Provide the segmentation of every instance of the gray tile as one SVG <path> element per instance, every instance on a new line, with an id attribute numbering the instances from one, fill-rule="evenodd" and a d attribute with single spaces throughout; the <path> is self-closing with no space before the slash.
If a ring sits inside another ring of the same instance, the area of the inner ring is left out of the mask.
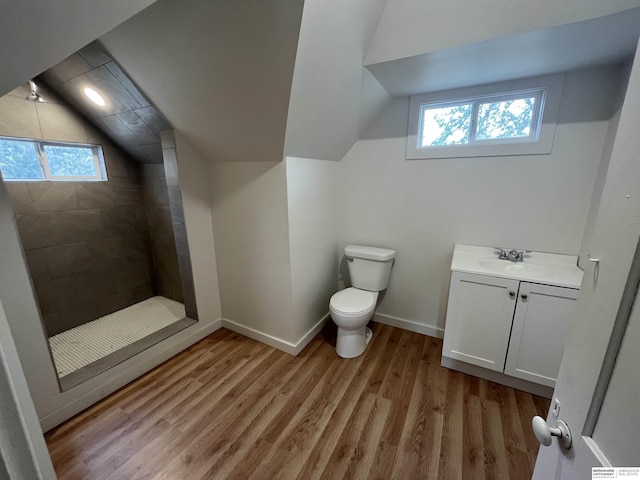
<path id="1" fill-rule="evenodd" d="M 133 144 L 138 145 L 145 145 L 154 143 L 158 145 L 158 151 L 161 150 L 159 145 L 160 141 L 160 137 L 133 111 L 123 112 L 116 114 L 117 118 L 124 123 L 138 141 Z"/>
<path id="2" fill-rule="evenodd" d="M 141 167 L 142 165 L 134 159 L 130 157 L 130 160 L 128 164 L 128 168 L 129 176 L 131 177 L 138 178 L 138 180 L 141 176 Z"/>
<path id="3" fill-rule="evenodd" d="M 76 190 L 78 183 L 74 182 L 29 182 L 28 187 L 34 211 L 42 212 L 53 211 L 71 210 L 79 208 L 78 200 Z"/>
<path id="4" fill-rule="evenodd" d="M 25 250 L 25 254 L 27 261 L 30 275 L 34 284 L 49 280 L 51 279 L 44 249 L 37 249 L 35 250 Z"/>
<path id="5" fill-rule="evenodd" d="M 81 49 L 78 52 L 83 59 L 93 68 L 100 66 L 112 60 L 111 58 L 98 41 L 94 41 Z"/>
<path id="6" fill-rule="evenodd" d="M 56 240 L 58 240 L 53 244 L 70 243 L 88 240 L 101 237 L 104 233 L 100 209 L 85 209 L 78 210 L 54 212 L 53 215 L 56 227 L 54 231 Z"/>
<path id="7" fill-rule="evenodd" d="M 134 265 L 132 266 L 126 266 L 119 269 L 115 272 L 116 287 L 118 291 L 123 291 L 151 284 L 151 274 L 147 266 Z"/>
<path id="8" fill-rule="evenodd" d="M 36 104 L 37 111 L 43 138 L 47 140 L 52 140 L 68 142 L 87 143 L 88 139 L 84 119 L 74 110 L 63 104 L 43 103 Z"/>
<path id="9" fill-rule="evenodd" d="M 116 113 L 112 115 L 94 118 L 93 120 L 99 128 L 116 141 L 121 146 L 127 150 L 131 154 L 139 155 L 141 153 L 137 150 L 131 151 L 129 146 L 134 146 L 142 143 Z"/>
<path id="10" fill-rule="evenodd" d="M 149 127 L 153 129 L 156 134 L 161 135 L 161 132 L 170 130 L 172 127 L 168 121 L 158 112 L 156 108 L 152 106 L 148 106 L 140 109 L 135 110 L 135 112 Z"/>
<path id="11" fill-rule="evenodd" d="M 180 187 L 168 187 L 168 193 L 170 205 L 171 219 L 172 223 L 176 223 L 184 225 L 184 217 L 182 201 Z"/>
<path id="12" fill-rule="evenodd" d="M 142 205 L 136 205 L 135 207 L 136 227 L 137 231 L 142 232 L 146 232 L 148 229 L 148 223 L 146 211 L 146 207 Z"/>
<path id="13" fill-rule="evenodd" d="M 31 197 L 29 191 L 27 182 L 12 182 L 5 182 L 12 204 L 14 213 L 16 214 L 33 212 L 33 206 Z"/>
<path id="14" fill-rule="evenodd" d="M 143 187 L 136 181 L 126 182 L 122 181 L 115 184 L 114 187 L 116 195 L 116 201 L 117 205 L 142 205 L 144 201 L 143 196 Z M 131 179 L 131 176 L 126 178 Z"/>
<path id="15" fill-rule="evenodd" d="M 91 271 L 102 272 L 118 268 L 122 265 L 126 264 L 126 244 L 123 237 L 97 238 L 87 241 L 91 260 Z"/>
<path id="16" fill-rule="evenodd" d="M 137 224 L 135 210 L 134 206 L 120 206 L 118 207 L 108 207 L 100 209 L 103 228 L 104 226 L 105 235 L 110 236 L 114 236 L 136 232 Z"/>
<path id="17" fill-rule="evenodd" d="M 82 182 L 77 185 L 77 190 L 78 204 L 80 208 L 100 208 L 117 206 L 117 195 L 114 186 L 111 182 Z"/>
<path id="18" fill-rule="evenodd" d="M 128 167 L 130 162 L 122 151 L 117 147 L 110 145 L 104 145 L 102 148 L 108 178 L 115 177 L 124 177 L 129 176 L 129 172 Z"/>
<path id="19" fill-rule="evenodd" d="M 188 255 L 189 251 L 186 228 L 185 228 L 184 224 L 173 224 L 173 230 L 175 239 L 176 249 L 179 255 Z"/>
<path id="20" fill-rule="evenodd" d="M 75 53 L 70 56 L 61 62 L 44 72 L 42 76 L 50 86 L 56 86 L 88 71 L 92 68 L 78 53 Z"/>
<path id="21" fill-rule="evenodd" d="M 22 244 L 24 249 L 28 250 L 40 248 L 57 244 L 58 238 L 56 221 L 53 213 L 28 213 L 16 215 L 16 221 Z"/>
<path id="22" fill-rule="evenodd" d="M 121 69 L 119 65 L 112 61 L 105 65 L 109 71 L 125 89 L 136 101 L 141 107 L 147 107 L 151 105 L 150 103 L 135 84 L 131 80 L 127 74 Z"/>
<path id="23" fill-rule="evenodd" d="M 67 277 L 73 275 L 77 275 L 88 271 L 90 259 L 88 245 L 84 242 L 77 242 L 63 245 L 48 247 L 44 249 L 45 254 L 49 271 L 52 279 Z"/>
<path id="24" fill-rule="evenodd" d="M 12 96 L 4 96 L 0 98 L 0 136 L 18 137 L 36 139 L 41 139 L 42 135 L 37 115 L 35 103 L 27 101 L 23 99 Z"/>
<path id="25" fill-rule="evenodd" d="M 148 105 L 148 102 L 142 96 L 133 94 L 127 90 L 108 67 L 107 65 L 114 65 L 112 63 L 95 68 L 85 74 L 87 77 L 106 98 L 109 108 L 103 109 L 108 113 L 116 113 L 134 110 Z"/>
<path id="26" fill-rule="evenodd" d="M 171 129 L 161 130 L 161 144 L 163 149 L 176 149 L 175 134 L 175 130 L 169 127 Z"/>
<path id="27" fill-rule="evenodd" d="M 164 167 L 162 163 L 155 164 L 145 164 L 141 166 L 142 170 L 142 177 L 164 177 L 165 175 Z"/>
<path id="28" fill-rule="evenodd" d="M 168 186 L 175 187 L 179 186 L 179 173 L 176 154 L 176 149 L 166 149 L 162 151 L 165 170 L 165 174 Z"/>
<path id="29" fill-rule="evenodd" d="M 141 153 L 144 157 L 146 162 L 144 163 L 162 163 L 163 158 L 162 151 L 161 147 L 159 142 L 149 143 L 151 144 L 139 145 L 138 147 Z"/>

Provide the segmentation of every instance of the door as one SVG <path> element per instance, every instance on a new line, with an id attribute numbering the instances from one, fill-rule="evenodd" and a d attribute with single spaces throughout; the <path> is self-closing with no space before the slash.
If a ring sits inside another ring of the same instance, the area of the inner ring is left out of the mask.
<path id="1" fill-rule="evenodd" d="M 567 423 L 572 432 L 573 444 L 569 450 L 561 449 L 557 441 L 539 451 L 533 478 L 537 480 L 564 479 L 590 479 L 592 466 L 640 466 L 640 421 L 637 407 L 640 394 L 638 368 L 640 356 L 637 345 L 640 340 L 640 302 L 636 297 L 640 275 L 640 255 L 638 251 L 640 231 L 640 107 L 640 51 L 637 49 L 599 207 L 593 227 L 590 246 L 592 263 L 583 259 L 585 275 L 576 310 L 576 317 L 571 327 L 554 394 L 560 402 L 559 417 Z"/>
<path id="2" fill-rule="evenodd" d="M 503 373 L 519 282 L 515 280 L 457 272 L 452 272 L 443 345 L 444 356 Z"/>
<path id="3" fill-rule="evenodd" d="M 505 368 L 506 374 L 551 387 L 554 387 L 564 351 L 570 324 L 574 316 L 578 290 L 560 287 L 521 282 L 516 306 Z"/>

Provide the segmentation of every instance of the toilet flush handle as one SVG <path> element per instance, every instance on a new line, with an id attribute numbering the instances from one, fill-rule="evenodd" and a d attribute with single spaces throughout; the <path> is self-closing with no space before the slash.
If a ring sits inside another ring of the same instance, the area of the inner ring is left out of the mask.
<path id="1" fill-rule="evenodd" d="M 353 262 L 354 258 L 352 257 L 346 256 L 344 257 L 346 261 L 351 262 Z"/>

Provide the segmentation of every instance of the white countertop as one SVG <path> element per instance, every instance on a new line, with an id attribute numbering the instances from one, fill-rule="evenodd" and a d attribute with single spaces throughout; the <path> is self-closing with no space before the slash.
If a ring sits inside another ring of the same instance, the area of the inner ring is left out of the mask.
<path id="1" fill-rule="evenodd" d="M 553 285 L 577 289 L 581 287 L 583 272 L 577 265 L 577 256 L 536 252 L 525 254 L 523 262 L 513 262 L 509 260 L 499 260 L 496 251 L 493 247 L 462 245 L 455 245 L 451 269 L 453 271 L 484 275 L 503 278 L 508 278 L 542 284 Z"/>

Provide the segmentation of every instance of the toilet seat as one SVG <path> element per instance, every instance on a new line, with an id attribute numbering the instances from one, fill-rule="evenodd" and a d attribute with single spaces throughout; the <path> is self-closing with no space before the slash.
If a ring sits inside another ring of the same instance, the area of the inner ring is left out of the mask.
<path id="1" fill-rule="evenodd" d="M 330 310 L 343 316 L 350 317 L 362 316 L 371 312 L 375 309 L 378 292 L 372 292 L 351 287 L 338 292 L 331 297 L 330 302 Z"/>

